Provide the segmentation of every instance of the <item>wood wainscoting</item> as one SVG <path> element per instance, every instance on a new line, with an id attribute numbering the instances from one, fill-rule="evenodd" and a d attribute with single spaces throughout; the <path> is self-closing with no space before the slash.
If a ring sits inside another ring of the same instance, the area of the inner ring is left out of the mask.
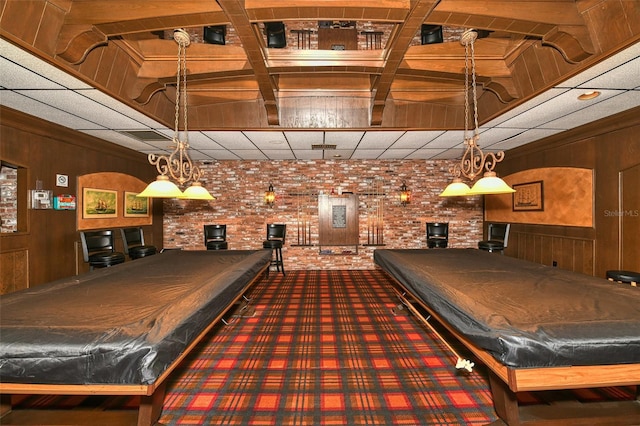
<path id="1" fill-rule="evenodd" d="M 507 248 L 504 253 L 513 257 L 589 275 L 595 275 L 595 231 L 591 228 L 534 225 L 528 224 L 512 224 Z"/>

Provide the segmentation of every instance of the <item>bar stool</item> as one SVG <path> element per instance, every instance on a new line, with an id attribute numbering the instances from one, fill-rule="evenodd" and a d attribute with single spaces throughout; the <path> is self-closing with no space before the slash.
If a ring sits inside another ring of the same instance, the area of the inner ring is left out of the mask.
<path id="1" fill-rule="evenodd" d="M 263 248 L 272 250 L 275 254 L 275 259 L 272 259 L 270 266 L 276 266 L 276 270 L 282 272 L 285 276 L 282 253 L 282 248 L 285 242 L 286 230 L 286 224 L 267 224 L 267 236 L 265 241 L 263 241 Z"/>
<path id="2" fill-rule="evenodd" d="M 108 267 L 123 263 L 125 262 L 125 254 L 120 252 L 115 251 L 114 239 L 112 230 L 100 230 L 96 231 L 84 231 L 80 232 L 84 261 L 89 264 L 90 269 Z"/>
<path id="3" fill-rule="evenodd" d="M 223 250 L 228 249 L 228 244 L 226 240 L 226 225 L 219 225 L 216 224 L 212 225 L 204 225 L 204 243 L 207 250 Z"/>
<path id="4" fill-rule="evenodd" d="M 121 228 L 121 232 L 124 248 L 124 252 L 133 260 L 153 255 L 157 253 L 157 248 L 152 245 L 145 245 L 144 236 L 142 227 L 130 227 L 128 228 Z"/>
<path id="5" fill-rule="evenodd" d="M 626 283 L 632 286 L 637 287 L 640 282 L 640 273 L 631 271 L 621 270 L 607 270 L 606 275 L 607 279 L 611 281 L 616 281 L 620 283 Z"/>

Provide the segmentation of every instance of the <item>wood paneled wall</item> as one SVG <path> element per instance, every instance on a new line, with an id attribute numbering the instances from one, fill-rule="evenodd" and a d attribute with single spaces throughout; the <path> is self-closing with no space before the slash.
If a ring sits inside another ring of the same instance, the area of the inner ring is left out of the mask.
<path id="1" fill-rule="evenodd" d="M 78 194 L 77 177 L 84 174 L 98 172 L 118 172 L 134 176 L 146 182 L 155 179 L 156 169 L 148 164 L 145 155 L 10 109 L 0 107 L 0 159 L 28 169 L 28 189 L 34 189 L 36 180 L 43 181 L 43 189 L 52 189 L 55 195 L 65 193 Z M 14 233 L 0 234 L 1 280 L 3 289 L 13 290 L 26 286 L 33 286 L 77 274 L 77 243 L 79 239 L 76 220 L 76 211 L 27 210 L 27 230 Z M 163 239 L 162 218 L 162 203 L 154 203 L 153 225 L 145 227 L 145 241 L 161 248 Z M 64 174 L 69 176 L 69 187 L 55 187 L 56 174 Z M 81 272 L 89 270 L 82 263 Z M 122 245 L 118 238 L 117 247 L 121 249 Z"/>
<path id="2" fill-rule="evenodd" d="M 504 254 L 531 260 L 551 266 L 555 260 L 558 267 L 603 277 L 609 269 L 627 269 L 640 271 L 640 260 L 637 236 L 640 228 L 640 214 L 636 214 L 640 201 L 640 173 L 632 173 L 640 164 L 640 106 L 633 109 L 569 131 L 508 151 L 505 160 L 497 166 L 498 175 L 505 176 L 526 170 L 549 167 L 575 167 L 593 169 L 593 226 L 577 227 L 546 225 L 534 223 L 512 223 L 510 242 Z M 567 180 L 566 185 L 575 185 L 580 183 Z"/>

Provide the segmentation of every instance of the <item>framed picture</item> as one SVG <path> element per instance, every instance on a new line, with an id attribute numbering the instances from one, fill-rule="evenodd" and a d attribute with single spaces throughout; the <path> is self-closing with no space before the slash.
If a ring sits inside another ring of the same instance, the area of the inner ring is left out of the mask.
<path id="1" fill-rule="evenodd" d="M 514 184 L 512 188 L 516 191 L 513 195 L 513 211 L 544 211 L 544 204 L 543 181 L 528 182 L 530 183 Z"/>
<path id="2" fill-rule="evenodd" d="M 87 188 L 83 188 L 83 209 L 82 213 L 83 217 L 88 219 L 95 218 L 113 218 L 117 217 L 117 191 L 113 190 Z"/>
<path id="3" fill-rule="evenodd" d="M 130 192 L 124 191 L 124 217 L 149 217 L 149 198 L 140 198 L 136 197 L 137 193 L 135 192 Z"/>

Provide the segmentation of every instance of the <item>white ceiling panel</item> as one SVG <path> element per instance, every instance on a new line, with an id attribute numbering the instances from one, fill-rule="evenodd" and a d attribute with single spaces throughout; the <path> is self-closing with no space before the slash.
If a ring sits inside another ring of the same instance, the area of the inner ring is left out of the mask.
<path id="1" fill-rule="evenodd" d="M 211 159 L 220 160 L 240 160 L 240 158 L 232 152 L 228 150 L 201 150 L 200 152 L 204 155 Z"/>
<path id="2" fill-rule="evenodd" d="M 200 150 L 216 150 L 223 149 L 223 147 L 217 143 L 213 141 L 206 135 L 201 132 L 197 132 L 189 131 L 189 143 L 192 148 Z"/>
<path id="3" fill-rule="evenodd" d="M 293 155 L 293 151 L 287 149 L 285 150 L 265 150 L 261 151 L 266 155 L 267 158 L 275 160 L 284 160 L 291 159 Z"/>
<path id="4" fill-rule="evenodd" d="M 254 144 L 241 132 L 233 131 L 205 131 L 204 134 L 217 143 L 227 149 L 236 150 L 252 150 L 256 148 Z"/>
<path id="5" fill-rule="evenodd" d="M 316 144 L 323 144 L 324 140 L 324 136 L 325 132 L 319 131 L 286 131 L 284 133 L 287 140 L 292 149 L 296 150 L 299 149 L 310 149 L 311 145 Z"/>
<path id="6" fill-rule="evenodd" d="M 59 124 L 74 129 L 104 129 L 104 128 L 72 114 L 65 112 L 23 95 L 19 92 L 5 91 L 0 98 L 0 103 L 4 105 L 31 115 L 36 116 L 44 120 Z"/>
<path id="7" fill-rule="evenodd" d="M 305 160 L 318 160 L 323 159 L 323 151 L 319 150 L 313 150 L 309 149 L 307 150 L 301 149 L 297 149 L 293 151 L 293 152 L 296 159 Z"/>
<path id="8" fill-rule="evenodd" d="M 391 148 L 384 151 L 379 157 L 381 159 L 403 159 L 407 157 L 417 150 L 410 148 L 406 149 L 397 148 L 399 149 Z"/>
<path id="9" fill-rule="evenodd" d="M 156 151 L 152 145 L 120 133 L 109 130 L 101 130 L 79 130 L 82 132 L 113 143 L 138 151 L 145 152 Z"/>
<path id="10" fill-rule="evenodd" d="M 4 58 L 0 58 L 0 70 L 2 70 L 2 86 L 6 88 L 14 90 L 23 89 L 32 89 L 41 90 L 48 89 L 52 90 L 57 89 L 65 89 L 65 87 L 60 85 L 33 72 Z"/>
<path id="11" fill-rule="evenodd" d="M 156 129 L 160 129 L 171 130 L 171 136 L 174 130 L 172 129 L 167 129 L 165 126 L 150 118 L 144 114 L 128 106 L 123 104 L 117 100 L 96 89 L 88 89 L 86 90 L 78 90 L 77 92 L 88 98 L 93 100 L 111 110 L 116 111 L 128 117 L 132 120 L 140 124 L 140 126 L 136 126 L 136 128 L 141 128 L 148 127 Z"/>
<path id="12" fill-rule="evenodd" d="M 407 131 L 390 146 L 394 149 L 399 148 L 419 148 L 424 146 L 431 141 L 445 132 L 443 131 Z"/>
<path id="13" fill-rule="evenodd" d="M 369 131 L 365 133 L 362 139 L 358 145 L 358 149 L 374 149 L 379 148 L 383 149 L 391 145 L 397 141 L 405 132 L 403 131 Z"/>
<path id="14" fill-rule="evenodd" d="M 609 97 L 594 105 L 577 111 L 545 124 L 542 128 L 574 128 L 605 117 L 640 105 L 640 91 L 629 91 L 625 92 L 617 92 L 616 96 Z"/>
<path id="15" fill-rule="evenodd" d="M 146 127 L 124 115 L 118 112 L 105 107 L 77 92 L 65 90 L 55 91 L 25 90 L 20 90 L 19 93 L 31 98 L 47 104 L 76 116 L 85 118 L 95 124 L 88 125 L 87 129 L 103 128 L 118 129 L 128 128 L 129 129 L 142 129 Z"/>
<path id="16" fill-rule="evenodd" d="M 252 141 L 254 145 L 263 150 L 273 149 L 274 150 L 280 150 L 286 148 L 288 148 L 288 144 L 283 132 L 277 131 L 244 131 L 245 136 Z"/>
<path id="17" fill-rule="evenodd" d="M 527 130 L 513 137 L 491 145 L 490 150 L 506 150 L 530 143 L 561 132 L 563 130 L 553 129 L 530 129 L 532 130 Z"/>
<path id="18" fill-rule="evenodd" d="M 325 131 L 324 143 L 328 145 L 334 144 L 338 146 L 338 148 L 344 149 L 355 148 L 364 135 L 364 131 L 346 131 L 342 132 L 334 131 Z"/>
<path id="19" fill-rule="evenodd" d="M 456 131 L 448 131 L 440 135 L 423 147 L 429 149 L 440 148 L 449 148 L 457 145 L 462 143 L 464 138 L 464 130 Z"/>
<path id="20" fill-rule="evenodd" d="M 609 82 L 608 77 L 612 81 L 619 81 L 620 79 L 617 74 L 621 71 L 617 67 L 630 61 L 635 60 L 640 56 L 640 43 L 636 43 L 623 51 L 593 66 L 579 74 L 569 79 L 558 85 L 560 87 L 576 87 L 588 84 L 597 78 L 606 74 L 607 78 L 601 79 L 600 82 L 604 86 L 594 86 L 594 88 L 622 88 L 620 87 L 612 87 L 614 84 Z M 630 75 L 631 79 L 637 81 L 639 73 L 634 75 Z"/>
<path id="21" fill-rule="evenodd" d="M 353 153 L 351 157 L 353 159 L 377 159 L 384 151 L 384 149 L 358 149 L 353 152 Z"/>
<path id="22" fill-rule="evenodd" d="M 0 56 L 4 57 L 13 62 L 19 64 L 26 69 L 31 71 L 72 90 L 92 88 L 91 86 L 47 63 L 3 39 L 0 39 Z"/>
<path id="23" fill-rule="evenodd" d="M 244 160 L 263 160 L 267 158 L 261 150 L 255 149 L 234 149 L 233 152 L 237 155 Z"/>
<path id="24" fill-rule="evenodd" d="M 446 149 L 438 148 L 434 149 L 424 148 L 416 150 L 405 158 L 408 159 L 429 159 L 436 158 L 446 151 Z"/>

